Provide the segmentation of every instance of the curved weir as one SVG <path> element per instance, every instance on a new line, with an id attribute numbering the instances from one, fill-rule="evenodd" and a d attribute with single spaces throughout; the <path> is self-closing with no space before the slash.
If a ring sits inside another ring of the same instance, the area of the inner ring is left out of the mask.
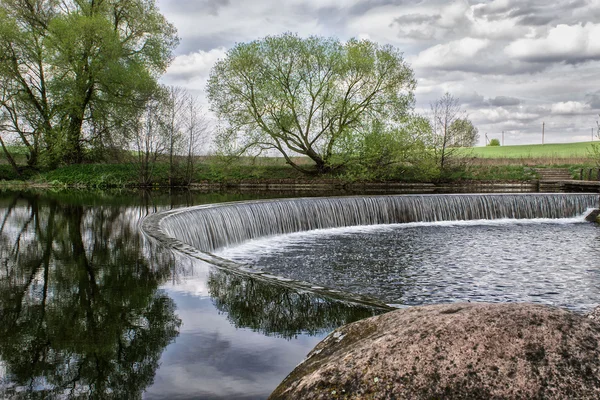
<path id="1" fill-rule="evenodd" d="M 218 249 L 261 237 L 318 229 L 365 225 L 468 220 L 501 219 L 572 218 L 583 214 L 589 209 L 598 207 L 600 197 L 596 194 L 472 194 L 468 195 L 414 195 L 305 198 L 227 203 L 199 206 L 151 215 L 143 221 L 143 231 L 164 244 L 192 256 L 238 273 L 256 276 L 300 289 L 321 292 L 348 300 L 377 305 L 377 301 L 357 295 L 347 294 L 271 275 L 211 254 Z"/>

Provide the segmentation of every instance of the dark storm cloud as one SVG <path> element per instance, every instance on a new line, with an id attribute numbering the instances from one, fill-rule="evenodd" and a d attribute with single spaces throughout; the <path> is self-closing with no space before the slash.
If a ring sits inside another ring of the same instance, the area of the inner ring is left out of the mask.
<path id="1" fill-rule="evenodd" d="M 520 105 L 521 103 L 522 102 L 518 99 L 513 97 L 501 96 L 497 96 L 497 97 L 489 99 L 489 103 L 494 106 L 500 107 L 513 106 Z"/>

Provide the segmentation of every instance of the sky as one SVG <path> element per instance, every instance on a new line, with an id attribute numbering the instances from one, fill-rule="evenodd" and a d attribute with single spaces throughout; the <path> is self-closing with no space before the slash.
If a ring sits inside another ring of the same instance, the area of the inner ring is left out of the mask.
<path id="1" fill-rule="evenodd" d="M 416 111 L 428 112 L 431 103 L 447 92 L 458 98 L 465 112 L 480 132 L 480 145 L 485 145 L 485 137 L 501 139 L 504 130 L 504 144 L 536 144 L 542 142 L 542 124 L 545 124 L 545 143 L 590 141 L 600 112 L 600 0 L 490 0 L 463 0 L 451 1 L 429 0 L 257 0 L 247 1 L 225 0 L 157 0 L 161 11 L 177 28 L 181 41 L 174 60 L 163 79 L 163 83 L 185 87 L 196 94 L 208 110 L 204 88 L 211 68 L 234 44 L 291 31 L 305 37 L 312 35 L 334 36 L 343 41 L 353 38 L 363 38 L 399 47 L 417 77 Z"/>

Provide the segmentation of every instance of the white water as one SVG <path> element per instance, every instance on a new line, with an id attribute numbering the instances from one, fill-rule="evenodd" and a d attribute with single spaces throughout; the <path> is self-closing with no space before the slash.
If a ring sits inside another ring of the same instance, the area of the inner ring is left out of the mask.
<path id="1" fill-rule="evenodd" d="M 312 242 L 327 237 L 349 235 L 360 233 L 381 233 L 388 232 L 398 229 L 404 229 L 424 227 L 453 227 L 531 225 L 545 225 L 549 224 L 562 225 L 586 223 L 585 218 L 591 209 L 576 217 L 555 219 L 547 218 L 523 219 L 511 219 L 505 218 L 493 220 L 469 220 L 425 222 L 355 226 L 321 229 L 258 238 L 249 240 L 245 242 L 219 249 L 214 254 L 220 257 L 236 261 L 241 260 L 246 263 L 251 262 L 274 252 L 279 253 L 283 252 L 286 248 Z"/>
<path id="2" fill-rule="evenodd" d="M 171 214 L 160 221 L 160 226 L 165 233 L 205 252 L 213 252 L 218 249 L 258 238 L 312 230 L 354 226 L 363 226 L 389 224 L 471 220 L 536 219 L 556 219 L 577 217 L 589 208 L 598 207 L 598 195 L 584 194 L 514 194 L 507 195 L 480 194 L 476 195 L 421 195 L 291 199 L 280 200 L 231 203 L 191 208 Z"/>

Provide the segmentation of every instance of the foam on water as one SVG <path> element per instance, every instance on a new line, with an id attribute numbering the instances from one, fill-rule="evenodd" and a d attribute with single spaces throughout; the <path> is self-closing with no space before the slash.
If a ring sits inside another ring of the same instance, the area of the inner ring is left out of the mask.
<path id="1" fill-rule="evenodd" d="M 418 222 L 394 224 L 364 225 L 323 229 L 319 229 L 265 237 L 249 240 L 240 244 L 219 249 L 213 254 L 228 259 L 249 263 L 273 252 L 282 252 L 288 247 L 313 242 L 324 237 L 339 236 L 360 233 L 383 233 L 398 229 L 403 229 L 423 227 L 438 227 L 499 226 L 522 225 L 538 225 L 551 224 L 560 225 L 586 223 L 585 217 L 594 209 L 590 208 L 584 213 L 577 217 L 556 219 L 546 218 L 524 219 L 514 219 L 506 218 L 491 220 L 480 219 L 476 220 L 468 220 L 425 222 Z"/>

